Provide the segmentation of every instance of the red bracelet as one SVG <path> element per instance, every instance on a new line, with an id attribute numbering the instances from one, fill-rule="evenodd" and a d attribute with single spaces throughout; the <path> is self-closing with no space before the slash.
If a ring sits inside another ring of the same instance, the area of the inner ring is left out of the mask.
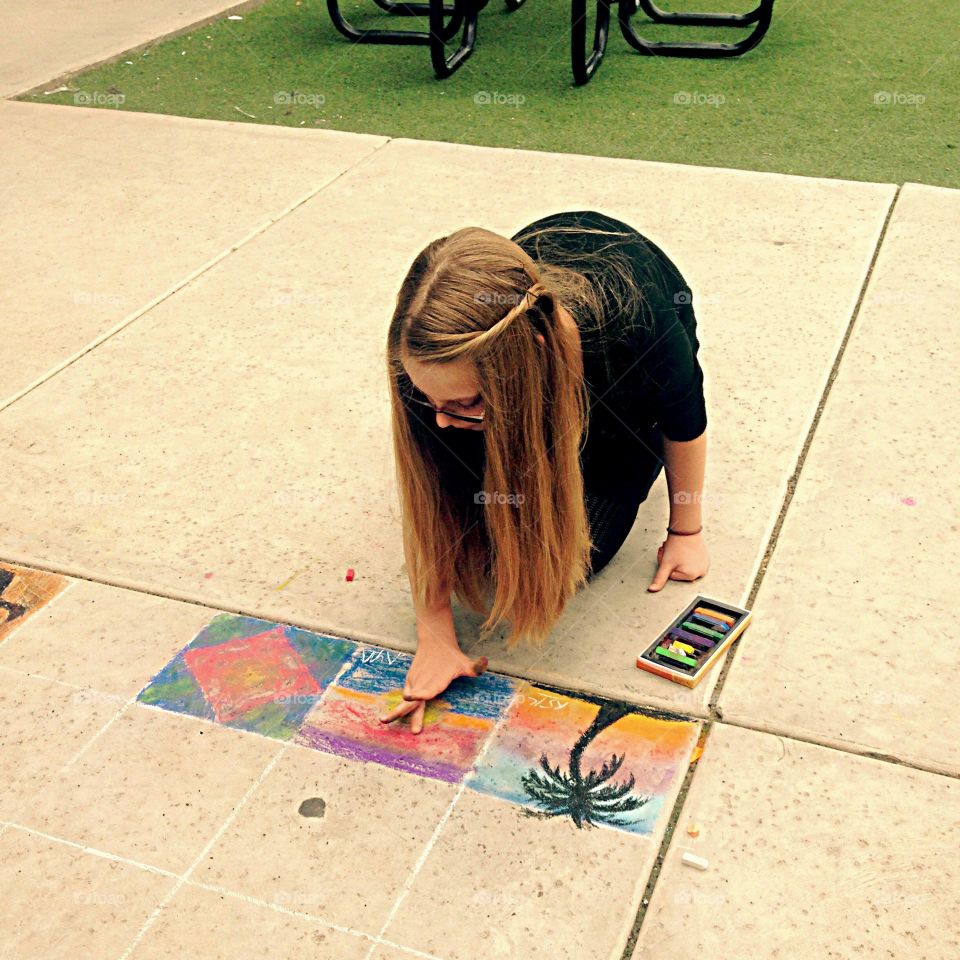
<path id="1" fill-rule="evenodd" d="M 672 530 L 669 526 L 666 528 L 669 535 L 670 534 L 682 536 L 694 535 L 700 533 L 703 529 L 702 524 L 696 531 L 688 532 L 680 532 Z"/>

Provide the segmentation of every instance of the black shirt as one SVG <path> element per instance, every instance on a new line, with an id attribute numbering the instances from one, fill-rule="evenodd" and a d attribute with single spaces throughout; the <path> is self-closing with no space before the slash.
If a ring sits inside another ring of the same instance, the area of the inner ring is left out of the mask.
<path id="1" fill-rule="evenodd" d="M 696 356 L 699 349 L 691 291 L 679 271 L 660 248 L 624 222 L 594 211 L 572 211 L 545 216 L 526 226 L 511 238 L 537 262 L 570 266 L 585 274 L 600 296 L 604 308 L 602 322 L 595 317 L 574 314 L 580 332 L 584 358 L 584 378 L 589 400 L 589 424 L 581 458 L 586 490 L 625 501 L 650 473 L 657 460 L 651 435 L 656 424 L 665 438 L 680 441 L 696 439 L 707 426 L 702 370 Z M 634 278 L 643 295 L 630 295 L 608 264 L 617 257 Z M 578 254 L 603 248 L 604 260 L 589 265 L 576 259 Z M 540 238 L 524 236 L 532 230 L 546 225 L 563 228 Z M 626 236 L 612 237 L 584 232 L 582 227 L 623 232 Z"/>

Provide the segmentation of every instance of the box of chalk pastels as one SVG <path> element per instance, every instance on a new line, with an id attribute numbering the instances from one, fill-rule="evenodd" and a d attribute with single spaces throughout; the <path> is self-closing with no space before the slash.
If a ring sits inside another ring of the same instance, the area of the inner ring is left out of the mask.
<path id="1" fill-rule="evenodd" d="M 638 655 L 636 663 L 637 667 L 693 688 L 706 673 L 709 668 L 744 631 L 751 621 L 751 611 L 698 595 L 681 615 L 674 619 L 652 644 Z"/>

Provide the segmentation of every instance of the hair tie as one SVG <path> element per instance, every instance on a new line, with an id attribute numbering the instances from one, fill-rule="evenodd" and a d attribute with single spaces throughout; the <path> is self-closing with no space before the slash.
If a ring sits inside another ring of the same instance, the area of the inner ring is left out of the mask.
<path id="1" fill-rule="evenodd" d="M 532 284 L 524 294 L 521 300 L 504 315 L 499 322 L 505 324 L 521 314 L 533 308 L 541 297 L 549 292 L 543 284 L 538 281 Z"/>

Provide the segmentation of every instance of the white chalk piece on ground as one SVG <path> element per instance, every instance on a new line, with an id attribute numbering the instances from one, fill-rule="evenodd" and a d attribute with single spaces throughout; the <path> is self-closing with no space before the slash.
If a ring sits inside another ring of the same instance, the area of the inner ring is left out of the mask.
<path id="1" fill-rule="evenodd" d="M 682 862 L 699 870 L 706 870 L 710 863 L 704 858 L 698 856 L 688 851 L 685 851 L 682 856 Z"/>

